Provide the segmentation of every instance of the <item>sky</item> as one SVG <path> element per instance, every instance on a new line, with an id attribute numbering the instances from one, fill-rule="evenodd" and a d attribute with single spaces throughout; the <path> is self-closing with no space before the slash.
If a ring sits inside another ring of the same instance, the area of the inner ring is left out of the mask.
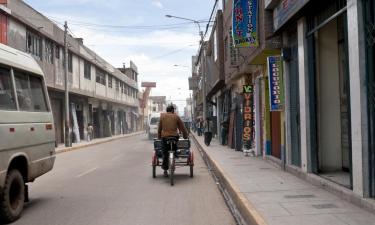
<path id="1" fill-rule="evenodd" d="M 158 96 L 166 96 L 168 100 L 172 100 L 182 111 L 186 102 L 180 100 L 186 100 L 191 93 L 188 89 L 188 78 L 191 74 L 191 56 L 198 52 L 200 38 L 197 25 L 193 22 L 174 18 L 166 18 L 166 14 L 201 21 L 200 26 L 202 31 L 205 31 L 215 0 L 96 0 L 25 0 L 29 5 L 54 21 L 59 25 L 66 21 L 73 36 L 83 38 L 84 44 L 95 52 L 115 67 L 122 67 L 124 62 L 128 68 L 131 59 L 138 67 L 140 83 L 143 81 L 156 82 L 158 86 L 152 90 L 151 95 Z"/>

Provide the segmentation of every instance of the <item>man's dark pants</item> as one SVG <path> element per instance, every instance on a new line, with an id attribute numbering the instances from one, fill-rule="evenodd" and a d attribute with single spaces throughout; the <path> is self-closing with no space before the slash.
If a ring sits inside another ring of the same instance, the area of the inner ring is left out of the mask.
<path id="1" fill-rule="evenodd" d="M 167 138 L 162 138 L 163 148 L 163 156 L 162 169 L 164 170 L 168 170 L 169 153 L 170 148 L 171 148 L 170 144 L 167 144 Z M 172 148 L 175 153 L 177 149 L 177 144 L 172 144 Z M 177 139 L 178 141 L 178 137 L 174 137 Z"/>

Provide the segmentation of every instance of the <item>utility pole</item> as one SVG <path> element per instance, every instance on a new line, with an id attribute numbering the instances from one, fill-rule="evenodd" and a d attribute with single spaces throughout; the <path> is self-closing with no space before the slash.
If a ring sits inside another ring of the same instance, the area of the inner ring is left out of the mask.
<path id="1" fill-rule="evenodd" d="M 206 71 L 207 73 L 206 62 L 205 47 L 204 43 L 202 43 L 201 48 L 203 49 L 201 54 L 202 60 L 202 79 L 203 83 L 202 81 L 203 88 L 202 86 L 203 104 L 203 121 L 206 121 L 207 115 L 207 103 L 206 94 L 207 96 L 206 89 Z"/>
<path id="2" fill-rule="evenodd" d="M 64 70 L 65 78 L 65 125 L 65 146 L 67 147 L 71 147 L 70 130 L 70 124 L 69 101 L 68 78 L 68 47 L 67 38 L 68 26 L 66 21 L 65 20 L 64 29 L 64 56 L 65 54 L 64 60 L 65 66 L 64 64 L 65 72 Z"/>
<path id="3" fill-rule="evenodd" d="M 191 123 L 193 124 L 194 119 L 192 118 L 194 118 L 193 115 L 193 100 L 191 92 L 190 95 L 190 109 L 191 113 L 190 111 L 191 116 L 190 114 L 191 118 Z"/>

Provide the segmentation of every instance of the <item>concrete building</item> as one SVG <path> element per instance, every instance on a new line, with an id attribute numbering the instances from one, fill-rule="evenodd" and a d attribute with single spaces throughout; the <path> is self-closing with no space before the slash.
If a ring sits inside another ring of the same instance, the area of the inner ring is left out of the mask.
<path id="1" fill-rule="evenodd" d="M 374 73 L 375 37 L 375 2 L 368 0 L 293 0 L 259 0 L 257 8 L 257 45 L 250 47 L 235 47 L 233 39 L 233 1 L 223 1 L 223 30 L 221 38 L 223 42 L 224 84 L 218 90 L 213 88 L 220 78 L 215 80 L 217 65 L 212 62 L 212 56 L 217 22 L 213 27 L 210 38 L 201 45 L 201 50 L 193 60 L 194 65 L 189 85 L 194 94 L 194 119 L 217 115 L 221 124 L 218 130 L 223 135 L 218 137 L 222 144 L 239 151 L 250 149 L 255 155 L 274 162 L 289 171 L 309 181 L 322 186 L 363 207 L 374 208 L 375 186 L 375 121 L 374 95 L 375 79 Z M 279 103 L 279 108 L 275 107 L 274 102 Z M 211 107 L 208 102 L 217 103 Z M 217 14 L 215 22 L 221 17 Z"/>
<path id="2" fill-rule="evenodd" d="M 73 37 L 68 34 L 67 39 L 69 48 L 68 55 L 68 69 L 70 109 L 71 122 L 70 127 L 73 132 L 72 139 L 76 142 L 87 138 L 87 125 L 92 122 L 94 129 L 94 137 L 103 137 L 135 131 L 134 119 L 131 115 L 137 113 L 138 107 L 137 95 L 138 91 L 137 79 L 129 77 L 111 65 L 83 44 L 83 39 Z M 1 0 L 0 4 L 1 42 L 12 47 L 30 54 L 37 60 L 45 74 L 54 116 L 56 133 L 56 143 L 62 143 L 64 139 L 64 125 L 65 121 L 64 98 L 64 31 L 58 26 L 46 17 L 21 0 Z"/>
<path id="3" fill-rule="evenodd" d="M 193 113 L 192 109 L 193 110 L 192 106 L 193 102 L 191 98 L 187 98 L 186 101 L 186 106 L 184 108 L 184 113 L 183 118 L 184 116 L 185 120 L 191 122 L 192 120 L 192 111 Z"/>
<path id="4" fill-rule="evenodd" d="M 166 96 L 150 96 L 150 103 L 149 101 L 150 107 L 150 113 L 156 113 L 165 112 L 166 110 L 167 104 L 166 100 Z"/>
<path id="5" fill-rule="evenodd" d="M 366 80 L 372 80 L 373 69 L 369 64 L 373 65 L 374 34 L 373 30 L 374 18 L 374 1 L 348 0 L 334 0 L 327 1 L 296 1 L 285 6 L 282 2 L 274 1 L 269 1 L 265 8 L 273 10 L 274 20 L 274 31 L 283 34 L 283 47 L 286 96 L 286 123 L 288 127 L 286 137 L 287 148 L 286 155 L 286 163 L 296 168 L 299 172 L 314 174 L 352 190 L 355 196 L 364 197 L 374 196 L 374 150 L 370 147 L 373 139 L 371 109 L 371 83 Z"/>
<path id="6" fill-rule="evenodd" d="M 203 100 L 203 110 L 204 108 L 203 118 L 207 124 L 207 130 L 211 131 L 214 137 L 221 139 L 220 134 L 220 122 L 223 121 L 224 116 L 221 112 L 223 111 L 223 106 L 225 82 L 224 65 L 224 51 L 223 28 L 223 14 L 222 10 L 218 10 L 216 13 L 215 19 L 209 39 L 199 53 L 197 60 L 201 61 L 197 65 L 202 66 L 203 73 L 202 84 L 203 92 L 205 96 Z"/>

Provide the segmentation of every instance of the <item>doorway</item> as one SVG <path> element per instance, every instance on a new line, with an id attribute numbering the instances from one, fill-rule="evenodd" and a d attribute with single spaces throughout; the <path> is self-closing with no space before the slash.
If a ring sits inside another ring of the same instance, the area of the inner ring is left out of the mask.
<path id="1" fill-rule="evenodd" d="M 289 107 L 290 113 L 289 118 L 290 128 L 291 142 L 290 146 L 291 150 L 291 164 L 298 167 L 301 167 L 301 151 L 300 128 L 300 117 L 299 82 L 298 59 L 298 51 L 297 30 L 296 26 L 289 32 L 288 39 L 288 46 L 290 49 L 290 58 L 288 62 L 289 70 L 289 103 L 290 101 Z"/>
<path id="2" fill-rule="evenodd" d="M 76 113 L 77 117 L 77 121 L 79 130 L 80 138 L 82 140 L 84 140 L 84 120 L 83 111 L 77 109 Z M 76 108 L 83 109 L 79 107 L 78 107 Z"/>
<path id="3" fill-rule="evenodd" d="M 281 113 L 276 111 L 272 112 L 270 112 L 271 116 L 271 155 L 276 158 L 281 159 Z"/>
<path id="4" fill-rule="evenodd" d="M 54 122 L 55 133 L 56 145 L 63 143 L 64 138 L 63 137 L 63 125 L 62 127 L 63 122 L 63 118 L 62 111 L 63 113 L 62 106 L 62 101 L 59 99 L 51 99 L 51 103 L 53 116 Z"/>
<path id="5" fill-rule="evenodd" d="M 96 138 L 100 137 L 100 126 L 99 115 L 98 108 L 93 108 L 93 123 L 94 133 L 94 137 L 92 138 Z"/>
<path id="6" fill-rule="evenodd" d="M 310 157 L 316 160 L 315 164 L 316 168 L 314 172 L 329 180 L 352 189 L 351 162 L 351 154 L 350 97 L 348 66 L 346 12 L 329 22 L 324 26 L 314 32 L 308 40 L 315 43 L 310 45 L 309 51 L 314 52 L 313 60 L 309 59 L 309 63 L 315 63 L 314 77 L 315 81 L 310 84 L 315 91 L 314 96 L 310 96 L 314 105 L 312 113 L 313 120 L 316 124 L 314 133 L 316 142 L 316 150 L 311 152 L 317 154 Z M 314 45 L 314 49 L 310 48 Z"/>

